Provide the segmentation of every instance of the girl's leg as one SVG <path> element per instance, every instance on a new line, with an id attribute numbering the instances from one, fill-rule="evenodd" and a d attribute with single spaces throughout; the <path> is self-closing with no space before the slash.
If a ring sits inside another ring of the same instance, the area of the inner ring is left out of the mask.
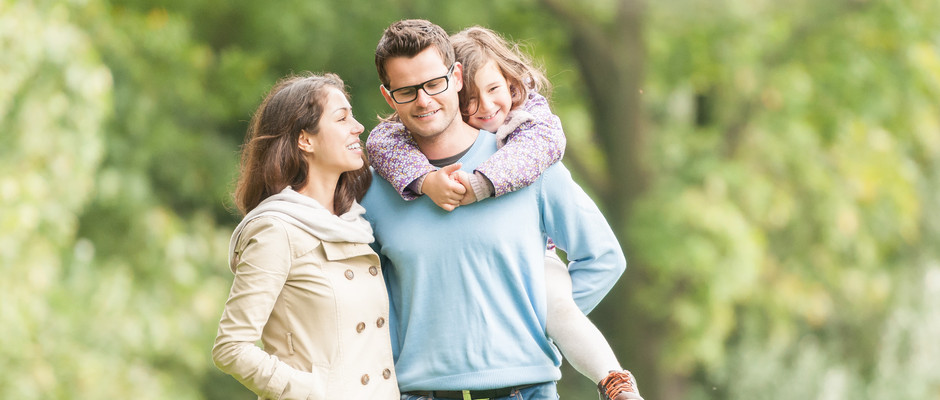
<path id="1" fill-rule="evenodd" d="M 596 383 L 607 377 L 610 371 L 622 369 L 606 339 L 596 327 L 580 310 L 575 303 L 572 296 L 572 284 L 566 265 L 554 254 L 554 250 L 549 250 L 546 256 L 546 267 L 545 276 L 548 305 L 547 326 L 548 337 L 552 338 L 569 363 L 580 373 Z"/>
<path id="2" fill-rule="evenodd" d="M 573 300 L 571 279 L 566 266 L 552 250 L 546 253 L 546 288 L 548 304 L 547 332 L 570 363 L 576 370 L 596 383 L 602 400 L 617 400 L 642 399 L 637 390 L 635 380 L 630 372 L 622 369 L 607 341 L 593 323 L 582 313 Z"/>

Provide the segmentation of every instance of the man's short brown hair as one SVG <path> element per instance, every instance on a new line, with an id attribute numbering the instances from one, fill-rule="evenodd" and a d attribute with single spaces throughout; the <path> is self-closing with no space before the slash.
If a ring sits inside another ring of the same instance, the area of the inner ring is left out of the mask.
<path id="1" fill-rule="evenodd" d="M 386 29 L 377 46 L 375 53 L 375 63 L 380 80 L 386 88 L 390 89 L 390 81 L 384 64 L 390 59 L 396 57 L 402 57 L 411 58 L 431 46 L 435 46 L 440 54 L 445 65 L 449 67 L 455 60 L 455 54 L 446 31 L 439 26 L 426 20 L 418 19 L 396 21 Z"/>

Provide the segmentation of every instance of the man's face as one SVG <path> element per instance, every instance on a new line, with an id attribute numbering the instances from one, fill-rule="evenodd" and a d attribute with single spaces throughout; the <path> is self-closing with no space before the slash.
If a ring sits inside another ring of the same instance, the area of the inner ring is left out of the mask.
<path id="1" fill-rule="evenodd" d="M 435 47 L 430 47 L 411 58 L 399 57 L 392 58 L 386 61 L 386 70 L 389 80 L 389 87 L 381 90 L 388 104 L 398 113 L 402 122 L 419 142 L 423 139 L 431 139 L 444 132 L 456 122 L 460 121 L 458 92 L 462 86 L 462 65 L 456 64 L 451 75 L 446 80 L 447 89 L 440 93 L 433 95 L 426 94 L 436 92 L 435 88 L 426 86 L 422 89 L 417 89 L 414 101 L 398 104 L 389 93 L 404 87 L 421 84 L 447 75 L 450 66 L 445 64 Z M 402 101 L 401 97 L 398 92 L 395 97 Z"/>

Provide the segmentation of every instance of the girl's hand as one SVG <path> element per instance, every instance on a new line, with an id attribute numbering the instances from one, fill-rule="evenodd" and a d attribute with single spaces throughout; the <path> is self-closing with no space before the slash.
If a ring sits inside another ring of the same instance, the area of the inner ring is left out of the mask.
<path id="1" fill-rule="evenodd" d="M 478 200 L 470 182 L 470 175 L 464 171 L 459 170 L 451 174 L 451 178 L 455 180 L 461 184 L 464 188 L 466 193 L 459 205 L 467 205 L 477 201 Z"/>
<path id="2" fill-rule="evenodd" d="M 429 196 L 434 203 L 446 211 L 452 211 L 461 204 L 468 192 L 467 188 L 452 177 L 461 167 L 460 162 L 447 166 L 436 171 L 428 173 L 422 184 L 421 190 L 425 195 Z M 472 189 L 470 193 L 472 196 Z"/>

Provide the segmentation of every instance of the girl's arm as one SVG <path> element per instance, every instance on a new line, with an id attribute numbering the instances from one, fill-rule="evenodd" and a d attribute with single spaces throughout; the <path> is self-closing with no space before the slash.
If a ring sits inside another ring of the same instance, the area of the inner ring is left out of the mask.
<path id="1" fill-rule="evenodd" d="M 375 170 L 392 185 L 405 200 L 412 200 L 420 196 L 420 182 L 415 181 L 436 170 L 428 161 L 402 123 L 383 121 L 371 131 L 366 142 L 366 148 L 370 163 Z"/>
<path id="2" fill-rule="evenodd" d="M 436 205 L 448 211 L 452 211 L 464 196 L 465 190 L 463 186 L 448 177 L 457 168 L 446 168 L 440 172 L 431 165 L 402 123 L 382 122 L 372 130 L 366 141 L 366 148 L 371 164 L 376 171 L 392 185 L 405 200 L 413 200 L 424 194 L 428 195 Z"/>
<path id="3" fill-rule="evenodd" d="M 566 139 L 559 118 L 552 113 L 545 98 L 538 93 L 530 92 L 529 97 L 519 110 L 513 110 L 517 116 L 509 121 L 518 120 L 518 115 L 524 116 L 522 122 L 506 135 L 506 142 L 497 152 L 475 169 L 492 183 L 495 197 L 525 187 L 538 179 L 544 170 L 562 158 L 566 143 Z M 504 129 L 500 128 L 499 135 Z"/>

